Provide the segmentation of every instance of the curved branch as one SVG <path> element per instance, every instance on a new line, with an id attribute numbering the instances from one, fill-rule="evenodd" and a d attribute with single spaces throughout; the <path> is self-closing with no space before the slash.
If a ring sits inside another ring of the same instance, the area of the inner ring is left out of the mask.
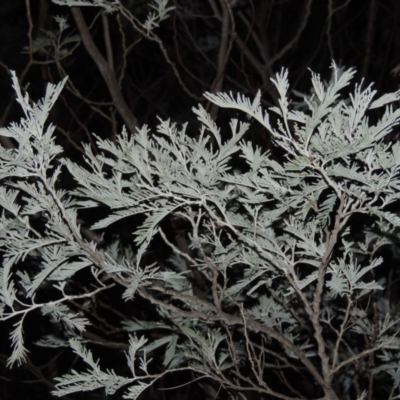
<path id="1" fill-rule="evenodd" d="M 267 70 L 277 61 L 285 55 L 295 44 L 299 39 L 306 26 L 310 16 L 311 12 L 312 0 L 307 0 L 303 15 L 300 17 L 301 23 L 296 33 L 292 39 L 277 53 L 269 60 L 268 64 L 264 68 Z"/>
<path id="2" fill-rule="evenodd" d="M 117 80 L 108 63 L 102 55 L 95 44 L 84 19 L 81 10 L 76 7 L 72 7 L 71 11 L 85 47 L 91 57 L 97 66 L 107 86 L 113 100 L 115 106 L 130 132 L 133 134 L 138 123 L 137 119 L 130 110 L 119 88 Z"/>

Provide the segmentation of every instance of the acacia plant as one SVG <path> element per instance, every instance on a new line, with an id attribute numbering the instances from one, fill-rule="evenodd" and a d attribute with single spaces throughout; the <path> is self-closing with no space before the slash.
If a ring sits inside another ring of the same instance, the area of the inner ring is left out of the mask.
<path id="1" fill-rule="evenodd" d="M 399 122 L 400 112 L 390 104 L 400 99 L 400 92 L 386 94 L 374 100 L 375 90 L 357 85 L 347 98 L 354 70 L 342 70 L 333 64 L 331 82 L 322 81 L 319 75 L 312 73 L 312 94 L 294 108 L 288 100 L 288 73 L 284 69 L 272 80 L 280 95 L 279 105 L 264 111 L 260 104 L 260 92 L 253 100 L 241 95 L 205 93 L 206 98 L 219 107 L 240 110 L 263 126 L 272 138 L 277 156 L 263 152 L 244 139 L 250 124 L 232 118 L 228 140 L 223 140 L 220 130 L 201 105 L 193 110 L 199 120 L 200 129 L 161 120 L 155 131 L 144 125 L 131 134 L 124 130 L 114 142 L 97 138 L 98 155 L 86 145 L 84 164 L 65 159 L 53 136 L 54 126 L 45 122 L 66 81 L 48 86 L 44 98 L 36 103 L 22 94 L 15 73 L 11 79 L 25 117 L 0 131 L 16 143 L 13 149 L 0 148 L 1 254 L 0 285 L 1 321 L 12 320 L 10 367 L 24 362 L 28 356 L 25 320 L 32 314 L 46 322 L 45 337 L 29 346 L 70 349 L 85 362 L 59 376 L 53 392 L 57 397 L 104 387 L 108 395 L 117 391 L 128 399 L 137 399 L 156 387 L 169 388 L 164 376 L 178 376 L 202 394 L 200 398 L 279 399 L 400 398 L 400 372 L 399 309 L 394 297 L 396 273 L 387 273 L 388 254 L 400 226 L 400 219 L 395 213 L 400 195 L 400 144 L 385 138 Z M 100 340 L 94 321 L 102 296 L 109 291 L 114 305 L 121 300 L 130 305 L 120 313 L 118 342 L 111 345 L 119 361 L 101 357 Z M 141 218 L 129 246 L 103 235 L 112 224 L 138 214 Z M 78 218 L 84 218 L 89 209 L 98 209 L 96 222 L 88 229 L 81 228 Z M 59 179 L 62 173 L 74 176 L 75 188 L 64 189 Z M 179 228 L 180 236 L 171 238 L 164 222 Z M 163 243 L 169 255 L 164 256 L 153 243 Z M 165 392 L 152 392 L 152 398 L 166 398 Z M 127 365 L 121 368 L 121 356 Z"/>

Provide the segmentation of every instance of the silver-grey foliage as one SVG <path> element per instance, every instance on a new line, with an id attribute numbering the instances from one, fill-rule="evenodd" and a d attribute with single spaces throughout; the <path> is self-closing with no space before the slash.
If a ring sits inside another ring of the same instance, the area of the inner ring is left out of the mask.
<path id="1" fill-rule="evenodd" d="M 282 163 L 244 139 L 250 124 L 232 118 L 229 139 L 223 140 L 218 127 L 201 105 L 194 109 L 201 126 L 198 135 L 188 134 L 189 127 L 160 120 L 156 133 L 143 125 L 133 137 L 124 130 L 115 142 L 98 138 L 99 155 L 86 145 L 85 166 L 62 157 L 62 149 L 54 143 L 53 126 L 45 121 L 65 82 L 47 87 L 45 97 L 35 104 L 22 94 L 15 73 L 12 81 L 25 118 L 0 131 L 17 142 L 16 149 L 0 149 L 1 206 L 0 243 L 3 259 L 0 275 L 1 321 L 14 319 L 9 366 L 23 363 L 27 357 L 23 332 L 25 315 L 35 310 L 68 327 L 69 344 L 51 332 L 37 344 L 48 347 L 68 346 L 87 363 L 87 370 L 74 371 L 57 378 L 56 396 L 104 387 L 108 395 L 123 387 L 125 399 L 134 399 L 168 372 L 190 370 L 195 377 L 206 376 L 236 397 L 253 391 L 264 398 L 304 399 L 280 373 L 282 369 L 305 375 L 325 399 L 338 399 L 339 394 L 348 396 L 354 374 L 366 378 L 353 394 L 366 399 L 367 381 L 379 376 L 390 399 L 400 398 L 400 369 L 399 312 L 393 303 L 384 277 L 377 283 L 374 270 L 383 262 L 381 248 L 392 243 L 388 238 L 397 234 L 400 218 L 392 211 L 400 196 L 400 144 L 385 139 L 399 122 L 400 111 L 390 105 L 400 99 L 399 91 L 378 97 L 371 87 L 356 86 L 348 99 L 340 95 L 343 89 L 347 90 L 355 70 L 341 70 L 332 64 L 332 80 L 327 84 L 312 72 L 313 95 L 306 97 L 302 109 L 293 109 L 288 98 L 288 72 L 283 70 L 273 81 L 280 95 L 279 105 L 268 110 L 261 108 L 259 92 L 253 100 L 241 95 L 205 93 L 206 99 L 221 107 L 239 110 L 259 122 L 272 137 L 274 145 L 285 153 Z M 129 335 L 125 358 L 130 373 L 120 377 L 111 369 L 104 370 L 80 336 L 91 322 L 71 308 L 70 301 L 89 302 L 100 292 L 120 286 L 123 300 L 147 299 L 157 311 L 160 321 L 129 319 L 120 322 Z M 136 253 L 123 252 L 117 242 L 105 247 L 85 238 L 77 220 L 78 210 L 106 205 L 110 212 L 90 228 L 103 230 L 113 223 L 133 215 L 145 215 L 145 220 L 135 232 Z M 173 254 L 168 261 L 147 263 L 150 242 L 159 233 Z M 160 222 L 167 218 L 185 226 L 186 249 L 169 239 Z M 95 286 L 70 291 L 75 274 L 84 269 L 90 271 Z M 61 170 L 67 169 L 78 183 L 71 192 L 56 188 Z M 161 373 L 150 368 L 155 350 L 164 352 Z M 354 233 L 348 223 L 361 214 L 367 222 Z M 54 300 L 41 302 L 40 291 L 53 286 Z M 232 156 L 244 159 L 247 168 L 232 168 Z M 381 108 L 381 113 L 372 124 L 368 121 L 369 110 Z M 40 215 L 46 229 L 37 231 L 31 222 Z M 269 377 L 274 374 L 283 379 L 279 387 Z"/>

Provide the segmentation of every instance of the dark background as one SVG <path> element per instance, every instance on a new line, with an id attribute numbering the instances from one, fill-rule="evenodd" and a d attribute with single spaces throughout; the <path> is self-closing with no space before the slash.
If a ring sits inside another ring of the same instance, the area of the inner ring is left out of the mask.
<path id="1" fill-rule="evenodd" d="M 153 31 L 155 39 L 149 39 L 133 28 L 129 21 L 117 13 L 107 16 L 108 28 L 104 25 L 99 9 L 87 7 L 80 8 L 97 48 L 106 59 L 105 40 L 107 35 L 110 40 L 115 74 L 119 80 L 120 91 L 137 123 L 155 126 L 158 116 L 180 122 L 195 121 L 190 108 L 200 102 L 207 104 L 201 97 L 205 91 L 232 91 L 254 96 L 258 89 L 262 90 L 264 106 L 275 105 L 277 95 L 269 79 L 283 67 L 290 69 L 290 91 L 308 92 L 310 85 L 310 69 L 321 74 L 323 78 L 329 79 L 331 60 L 344 67 L 356 67 L 358 82 L 363 78 L 380 92 L 397 91 L 400 80 L 400 3 L 395 0 L 380 1 L 376 0 L 205 0 L 181 1 L 175 0 L 169 2 L 176 7 L 169 18 Z M 13 101 L 14 95 L 10 84 L 9 69 L 15 70 L 24 87 L 29 87 L 30 96 L 38 98 L 43 95 L 46 82 L 57 82 L 68 74 L 69 84 L 51 117 L 59 128 L 60 139 L 65 145 L 74 147 L 74 151 L 82 151 L 81 142 L 88 141 L 91 131 L 108 138 L 121 131 L 121 119 L 113 104 L 109 89 L 92 58 L 83 45 L 75 42 L 65 44 L 62 49 L 70 54 L 60 57 L 51 45 L 36 46 L 38 38 L 46 38 L 48 43 L 57 40 L 56 14 L 65 16 L 70 26 L 61 35 L 62 40 L 79 33 L 69 7 L 55 5 L 49 0 L 7 0 L 0 3 L 0 91 L 0 116 L 2 126 L 19 117 L 19 105 Z M 122 4 L 140 20 L 144 22 L 148 9 L 144 0 L 123 0 Z M 34 46 L 39 48 L 29 55 L 29 30 Z M 215 117 L 221 112 L 211 110 Z"/>

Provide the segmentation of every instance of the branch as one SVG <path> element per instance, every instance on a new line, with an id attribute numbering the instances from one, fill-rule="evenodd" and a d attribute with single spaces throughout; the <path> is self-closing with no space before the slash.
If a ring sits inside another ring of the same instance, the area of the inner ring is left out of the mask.
<path id="1" fill-rule="evenodd" d="M 97 66 L 107 86 L 116 107 L 125 124 L 126 124 L 130 132 L 133 133 L 138 124 L 137 119 L 130 110 L 122 95 L 116 78 L 110 66 L 100 52 L 95 44 L 84 19 L 81 10 L 76 7 L 72 7 L 71 11 L 76 24 L 81 36 L 83 44 L 91 57 Z"/>
<path id="2" fill-rule="evenodd" d="M 277 61 L 283 57 L 295 44 L 299 39 L 306 26 L 311 13 L 312 0 L 307 0 L 303 15 L 299 19 L 302 21 L 296 33 L 292 39 L 277 53 L 270 59 L 268 65 L 264 68 L 267 70 Z"/>
<path id="3" fill-rule="evenodd" d="M 211 93 L 215 93 L 221 91 L 223 86 L 224 78 L 224 74 L 229 56 L 232 47 L 233 37 L 235 36 L 234 32 L 235 26 L 234 20 L 230 6 L 227 2 L 227 0 L 221 0 L 222 12 L 221 42 L 218 54 L 217 70 L 217 74 L 211 86 Z M 210 107 L 210 114 L 213 119 L 216 118 L 219 107 L 214 103 Z M 232 25 L 232 32 L 231 37 L 229 40 L 230 33 L 229 31 L 230 21 Z"/>

